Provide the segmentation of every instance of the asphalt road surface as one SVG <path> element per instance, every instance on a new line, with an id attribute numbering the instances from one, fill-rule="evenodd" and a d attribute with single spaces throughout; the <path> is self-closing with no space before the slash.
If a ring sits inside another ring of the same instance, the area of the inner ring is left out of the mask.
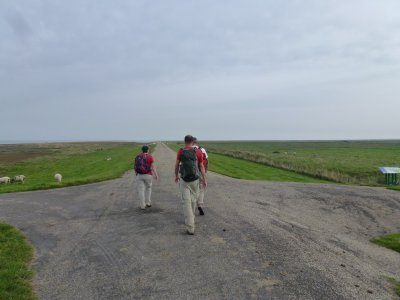
<path id="1" fill-rule="evenodd" d="M 173 168 L 176 154 L 162 143 L 156 147 L 155 156 L 161 178 L 153 187 L 153 207 L 141 212 L 134 187 L 135 179 L 131 172 L 119 179 L 95 184 L 51 190 L 0 195 L 0 219 L 14 225 L 23 230 L 36 249 L 34 268 L 37 273 L 35 283 L 40 299 L 278 299 L 394 299 L 395 295 L 385 276 L 400 277 L 400 254 L 370 243 L 369 238 L 387 233 L 400 231 L 400 193 L 380 188 L 247 181 L 234 179 L 215 174 L 209 174 L 209 188 L 206 195 L 206 216 L 196 216 L 196 233 L 192 237 L 185 233 L 182 210 L 177 187 L 174 183 Z"/>

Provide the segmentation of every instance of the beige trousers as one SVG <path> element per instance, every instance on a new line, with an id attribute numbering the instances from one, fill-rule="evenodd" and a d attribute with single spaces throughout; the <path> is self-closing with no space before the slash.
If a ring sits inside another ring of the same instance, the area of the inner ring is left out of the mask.
<path id="1" fill-rule="evenodd" d="M 195 210 L 197 205 L 197 201 L 199 193 L 199 179 L 192 182 L 186 182 L 181 179 L 180 182 L 180 191 L 182 199 L 185 222 L 186 228 L 189 232 L 194 233 L 195 227 Z"/>
<path id="2" fill-rule="evenodd" d="M 137 174 L 137 186 L 138 194 L 140 202 L 140 206 L 143 210 L 146 206 L 146 204 L 151 206 L 151 202 L 152 182 L 152 175 L 141 174 Z"/>
<path id="3" fill-rule="evenodd" d="M 199 195 L 197 201 L 197 206 L 200 207 L 204 207 L 204 203 L 205 189 L 202 183 L 201 182 L 200 180 L 199 183 Z"/>

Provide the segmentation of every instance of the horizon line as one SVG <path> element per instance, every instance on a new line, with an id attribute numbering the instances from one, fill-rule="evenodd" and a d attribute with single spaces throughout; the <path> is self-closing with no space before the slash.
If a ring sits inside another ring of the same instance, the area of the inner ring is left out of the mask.
<path id="1" fill-rule="evenodd" d="M 59 140 L 55 140 L 39 139 L 37 140 L 0 140 L 0 145 L 13 144 L 36 144 L 41 143 L 45 144 L 58 143 L 86 143 L 84 142 L 93 143 L 109 142 L 120 143 L 140 143 L 163 142 L 178 142 L 182 139 L 168 139 L 164 140 L 156 139 L 138 139 L 134 140 L 126 139 L 112 139 L 108 140 L 104 139 L 94 140 L 73 139 Z M 400 138 L 377 138 L 359 139 L 354 139 L 205 139 L 200 141 L 205 142 L 339 142 L 376 141 L 400 141 Z"/>

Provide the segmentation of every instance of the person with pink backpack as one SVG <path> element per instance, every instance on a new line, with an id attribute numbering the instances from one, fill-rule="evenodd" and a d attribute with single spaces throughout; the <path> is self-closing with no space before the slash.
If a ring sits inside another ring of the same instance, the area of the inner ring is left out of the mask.
<path id="1" fill-rule="evenodd" d="M 153 156 L 148 153 L 149 148 L 146 144 L 142 148 L 142 153 L 137 156 L 136 155 L 134 167 L 135 173 L 137 177 L 137 186 L 138 194 L 140 202 L 140 207 L 143 211 L 147 207 L 151 207 L 151 200 L 152 184 L 153 174 L 156 181 L 158 178 L 158 174 L 154 164 L 154 160 Z"/>

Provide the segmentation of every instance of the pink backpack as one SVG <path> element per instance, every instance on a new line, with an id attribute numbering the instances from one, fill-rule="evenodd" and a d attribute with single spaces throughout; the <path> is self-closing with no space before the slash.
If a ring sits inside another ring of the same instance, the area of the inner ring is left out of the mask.
<path id="1" fill-rule="evenodd" d="M 148 161 L 148 157 L 146 153 L 142 153 L 135 158 L 135 164 L 134 168 L 137 173 L 140 174 L 148 174 L 150 171 L 150 167 Z"/>

